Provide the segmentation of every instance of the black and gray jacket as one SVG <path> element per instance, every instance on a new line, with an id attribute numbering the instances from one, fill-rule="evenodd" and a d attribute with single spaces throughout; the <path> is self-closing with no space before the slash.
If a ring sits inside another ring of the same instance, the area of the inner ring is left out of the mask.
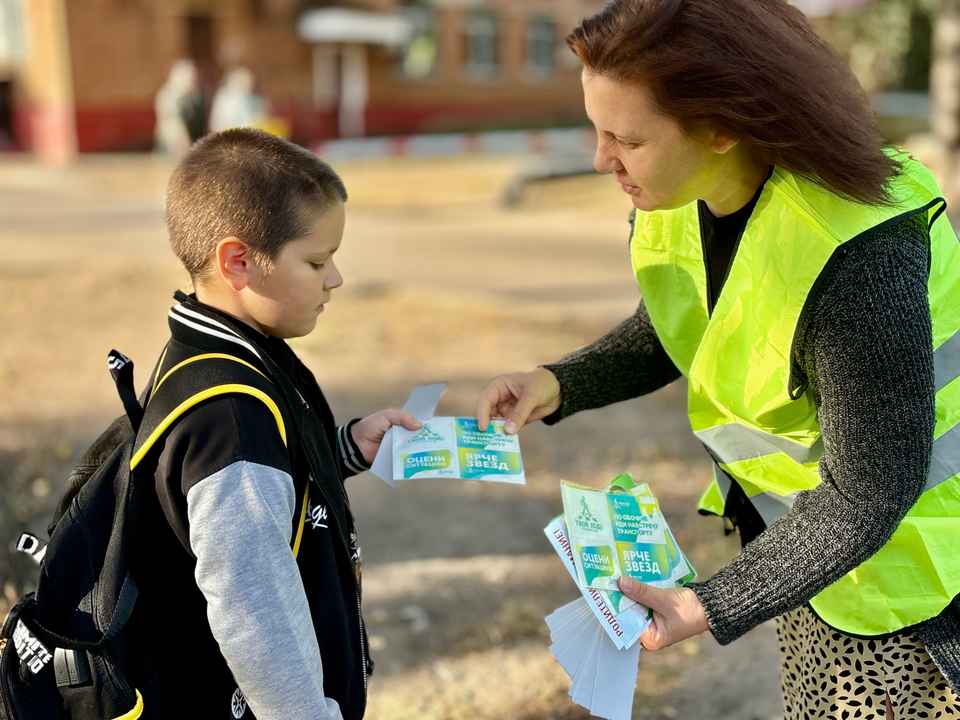
<path id="1" fill-rule="evenodd" d="M 130 564 L 142 591 L 131 622 L 132 634 L 150 647 L 131 649 L 134 683 L 143 693 L 146 718 L 358 719 L 364 714 L 369 663 L 360 609 L 360 553 L 343 479 L 367 468 L 346 426 L 338 428 L 316 380 L 283 341 L 266 337 L 223 313 L 189 299 L 170 310 L 171 337 L 152 382 L 186 360 L 202 354 L 221 353 L 243 360 L 272 380 L 267 386 L 281 412 L 289 446 L 285 445 L 277 419 L 264 401 L 245 394 L 220 395 L 197 404 L 169 429 L 141 464 L 139 478 L 153 476 L 156 492 L 146 494 L 140 545 Z M 296 558 L 291 551 L 302 523 Z"/>

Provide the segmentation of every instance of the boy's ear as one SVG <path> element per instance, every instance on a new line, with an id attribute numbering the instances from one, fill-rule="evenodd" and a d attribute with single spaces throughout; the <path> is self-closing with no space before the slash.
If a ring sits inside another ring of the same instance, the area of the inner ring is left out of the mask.
<path id="1" fill-rule="evenodd" d="M 242 290 L 250 284 L 252 278 L 250 273 L 254 266 L 250 249 L 239 238 L 233 236 L 222 239 L 217 245 L 215 251 L 216 268 L 220 276 L 233 290 L 238 291 Z"/>

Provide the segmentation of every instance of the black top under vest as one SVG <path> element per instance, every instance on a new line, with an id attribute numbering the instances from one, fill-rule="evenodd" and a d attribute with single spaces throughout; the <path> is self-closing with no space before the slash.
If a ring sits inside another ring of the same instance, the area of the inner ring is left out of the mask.
<path id="1" fill-rule="evenodd" d="M 707 296 L 708 310 L 711 315 L 728 275 L 739 244 L 751 215 L 765 185 L 761 185 L 752 199 L 742 209 L 723 217 L 717 217 L 708 209 L 706 201 L 698 200 L 698 210 L 702 247 L 707 276 Z M 725 516 L 738 528 L 742 544 L 746 544 L 756 538 L 767 527 L 738 484 L 733 480 L 725 506 Z"/>

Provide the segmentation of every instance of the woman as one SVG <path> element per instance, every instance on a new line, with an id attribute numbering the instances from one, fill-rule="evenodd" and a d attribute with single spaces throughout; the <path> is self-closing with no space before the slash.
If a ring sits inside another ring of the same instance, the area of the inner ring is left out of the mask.
<path id="1" fill-rule="evenodd" d="M 727 516 L 740 528 L 743 552 L 712 578 L 683 589 L 663 590 L 621 582 L 624 593 L 654 609 L 655 622 L 641 640 L 652 651 L 708 630 L 724 645 L 768 619 L 777 618 L 786 717 L 960 717 L 960 372 L 960 246 L 944 215 L 942 195 L 928 172 L 907 154 L 884 148 L 868 103 L 852 74 L 785 0 L 616 0 L 573 32 L 567 40 L 582 62 L 586 110 L 598 132 L 597 171 L 611 173 L 634 202 L 632 257 L 643 299 L 635 314 L 604 338 L 550 366 L 497 379 L 481 394 L 477 414 L 483 428 L 492 414 L 508 417 L 508 432 L 539 418 L 550 424 L 576 412 L 638 396 L 687 376 L 691 425 L 714 459 L 716 480 L 700 507 Z"/>

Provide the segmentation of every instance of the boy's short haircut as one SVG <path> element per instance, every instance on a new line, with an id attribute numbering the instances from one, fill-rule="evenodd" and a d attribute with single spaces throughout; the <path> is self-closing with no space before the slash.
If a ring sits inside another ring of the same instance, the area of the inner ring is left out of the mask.
<path id="1" fill-rule="evenodd" d="M 301 147 L 263 131 L 249 128 L 237 128 L 205 136 L 190 149 L 172 175 L 168 185 L 166 217 L 171 245 L 196 284 L 211 273 L 211 256 L 219 241 L 235 235 L 253 250 L 253 258 L 267 273 L 272 270 L 274 260 L 286 242 L 309 234 L 311 220 L 315 215 L 347 200 L 347 194 L 341 179 L 329 165 Z"/>

